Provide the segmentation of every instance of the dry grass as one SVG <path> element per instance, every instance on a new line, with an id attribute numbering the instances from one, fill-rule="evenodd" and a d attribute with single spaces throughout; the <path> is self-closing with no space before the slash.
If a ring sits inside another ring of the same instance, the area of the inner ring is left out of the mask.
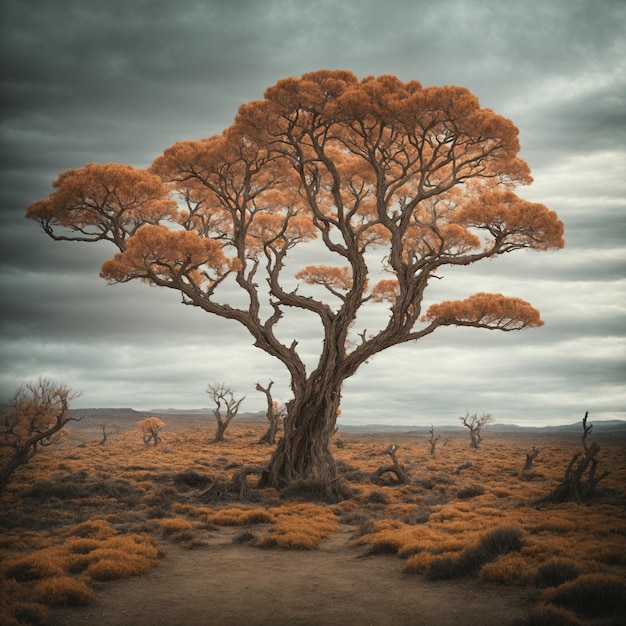
<path id="1" fill-rule="evenodd" d="M 257 442 L 266 424 L 254 427 L 231 425 L 224 444 L 208 443 L 213 434 L 210 422 L 204 430 L 167 427 L 159 447 L 145 447 L 132 424 L 126 432 L 111 438 L 104 447 L 97 445 L 102 435 L 97 424 L 49 450 L 18 471 L 0 501 L 0 624 L 45 624 L 45 607 L 60 603 L 77 604 L 93 601 L 94 588 L 106 581 L 146 573 L 159 562 L 159 542 L 175 541 L 187 547 L 208 549 L 206 540 L 229 526 L 241 529 L 234 540 L 251 548 L 314 549 L 342 524 L 353 527 L 355 548 L 369 554 L 396 554 L 405 573 L 423 576 L 436 571 L 440 576 L 472 575 L 485 582 L 542 588 L 544 596 L 529 618 L 529 623 L 575 624 L 584 615 L 598 610 L 592 599 L 583 608 L 567 599 L 578 592 L 598 597 L 597 580 L 608 581 L 619 591 L 626 580 L 626 448 L 624 439 L 597 438 L 601 446 L 600 461 L 612 474 L 600 483 L 596 500 L 586 505 L 569 504 L 534 506 L 533 502 L 553 489 L 580 443 L 580 437 L 518 434 L 490 438 L 488 430 L 480 451 L 471 450 L 464 434 L 455 435 L 431 457 L 426 435 L 341 434 L 342 446 L 334 451 L 341 475 L 353 498 L 336 504 L 309 503 L 287 498 L 270 489 L 258 491 L 256 503 L 210 502 L 203 496 L 208 485 L 228 481 L 241 465 L 263 465 L 273 449 Z M 370 474 L 387 461 L 383 453 L 391 442 L 399 445 L 398 456 L 412 478 L 405 486 L 376 486 L 369 481 Z M 484 543 L 494 532 L 513 527 L 521 540 L 508 550 Z M 526 452 L 534 446 L 542 448 L 531 474 L 521 474 Z"/>

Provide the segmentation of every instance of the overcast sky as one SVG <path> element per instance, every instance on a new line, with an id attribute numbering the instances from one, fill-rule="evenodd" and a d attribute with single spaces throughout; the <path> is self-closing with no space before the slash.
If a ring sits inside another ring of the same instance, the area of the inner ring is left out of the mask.
<path id="1" fill-rule="evenodd" d="M 83 392 L 72 407 L 193 408 L 208 406 L 207 383 L 222 380 L 246 397 L 241 411 L 263 410 L 264 398 L 253 386 L 274 379 L 277 398 L 288 400 L 288 379 L 280 364 L 253 347 L 251 338 L 236 325 L 181 305 L 176 293 L 139 284 L 108 286 L 97 276 L 102 262 L 116 251 L 112 247 L 52 241 L 23 217 L 27 205 L 50 194 L 52 181 L 64 170 L 91 162 L 122 162 L 145 168 L 173 142 L 218 134 L 231 123 L 239 105 L 262 97 L 264 90 L 281 78 L 323 68 L 352 70 L 357 76 L 392 74 L 427 85 L 462 84 L 478 96 L 482 104 L 509 118 L 519 127 L 523 158 L 529 163 L 535 182 L 519 193 L 556 211 L 565 224 L 566 249 L 554 253 L 520 252 L 448 275 L 436 287 L 447 300 L 487 290 L 526 299 L 541 311 L 546 326 L 513 334 L 447 327 L 424 340 L 380 354 L 348 381 L 343 390 L 342 422 L 428 425 L 454 422 L 466 412 L 491 413 L 497 422 L 541 425 L 573 423 L 589 411 L 592 420 L 626 419 L 626 245 L 626 3 L 621 0 L 386 0 L 166 0 L 0 0 L 2 86 L 0 213 L 1 249 L 1 398 L 6 400 L 20 383 L 43 375 Z M 306 351 L 317 349 L 315 328 L 294 319 Z"/>

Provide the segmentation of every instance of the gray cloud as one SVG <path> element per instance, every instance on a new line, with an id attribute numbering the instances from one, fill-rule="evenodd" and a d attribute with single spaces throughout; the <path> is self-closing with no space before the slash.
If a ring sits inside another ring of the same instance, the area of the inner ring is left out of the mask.
<path id="1" fill-rule="evenodd" d="M 240 104 L 258 98 L 278 79 L 325 67 L 350 69 L 360 76 L 390 73 L 425 84 L 465 84 L 488 106 L 519 124 L 523 156 L 530 163 L 536 183 L 519 193 L 558 212 L 566 227 L 566 249 L 557 253 L 522 253 L 452 273 L 434 284 L 428 301 L 462 297 L 483 289 L 526 298 L 542 311 L 545 327 L 515 335 L 448 328 L 418 344 L 399 347 L 375 358 L 345 384 L 343 418 L 347 421 L 422 423 L 454 420 L 466 411 L 491 412 L 498 421 L 538 423 L 575 421 L 587 409 L 596 419 L 626 418 L 624 385 L 626 185 L 624 178 L 626 111 L 626 5 L 618 0 L 537 0 L 513 5 L 495 0 L 391 1 L 383 5 L 375 0 L 304 3 L 293 0 L 166 1 L 4 0 L 0 6 L 0 51 L 2 62 L 0 149 L 0 287 L 2 291 L 0 395 L 7 397 L 22 380 L 47 374 L 83 391 L 75 406 L 192 407 L 207 405 L 206 383 L 225 379 L 246 396 L 245 409 L 263 410 L 265 399 L 252 388 L 256 381 L 275 380 L 277 396 L 289 398 L 288 378 L 280 365 L 253 347 L 250 337 L 238 326 L 180 305 L 178 295 L 139 285 L 106 286 L 98 276 L 100 263 L 115 251 L 110 247 L 51 242 L 23 217 L 26 205 L 49 194 L 51 183 L 63 170 L 90 162 L 120 161 L 144 168 L 174 141 L 217 134 L 231 122 Z M 285 338 L 297 338 L 308 364 L 314 364 L 321 336 L 314 319 L 287 315 L 280 331 Z M 371 330 L 385 321 L 385 305 L 365 309 L 358 323 Z M 313 245 L 299 254 L 288 269 L 321 259 Z"/>

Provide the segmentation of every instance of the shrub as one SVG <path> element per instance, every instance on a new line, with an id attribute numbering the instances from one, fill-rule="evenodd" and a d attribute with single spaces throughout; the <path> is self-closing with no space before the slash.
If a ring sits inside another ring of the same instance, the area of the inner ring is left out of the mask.
<path id="1" fill-rule="evenodd" d="M 457 496 L 460 499 L 469 499 L 485 494 L 485 488 L 481 485 L 474 484 L 461 489 L 458 491 Z"/>
<path id="2" fill-rule="evenodd" d="M 483 565 L 494 560 L 500 555 L 519 550 L 522 546 L 522 533 L 520 529 L 513 527 L 503 527 L 492 530 L 481 538 L 475 547 L 467 548 L 456 558 L 445 556 L 432 560 L 426 571 L 427 580 L 436 580 L 452 578 L 478 572 Z"/>
<path id="3" fill-rule="evenodd" d="M 102 540 L 113 536 L 117 534 L 117 532 L 110 523 L 102 519 L 94 519 L 77 525 L 67 534 L 70 536 L 74 536 L 84 538 L 88 538 Z"/>
<path id="4" fill-rule="evenodd" d="M 159 526 L 162 528 L 165 535 L 171 535 L 191 530 L 193 528 L 193 524 L 190 522 L 181 518 L 168 518 L 164 519 L 160 519 L 158 522 Z"/>
<path id="5" fill-rule="evenodd" d="M 152 507 L 165 511 L 169 510 L 172 505 L 180 495 L 178 491 L 174 487 L 166 486 L 158 489 L 152 494 L 145 497 L 143 501 L 146 505 Z"/>
<path id="6" fill-rule="evenodd" d="M 419 552 L 409 557 L 406 561 L 402 571 L 407 574 L 422 574 L 427 571 L 432 561 L 436 558 L 441 558 L 439 557 L 435 557 L 431 554 L 426 552 Z"/>
<path id="7" fill-rule="evenodd" d="M 459 557 L 457 562 L 458 574 L 462 575 L 474 572 L 478 572 L 483 565 L 497 558 L 499 555 L 508 553 L 520 549 L 522 545 L 522 531 L 513 527 L 501 527 L 493 530 L 486 535 L 482 537 L 475 547 L 464 550 Z"/>
<path id="8" fill-rule="evenodd" d="M 104 582 L 146 573 L 150 572 L 151 566 L 149 563 L 142 559 L 126 557 L 123 553 L 119 552 L 111 557 L 100 559 L 90 564 L 87 569 L 87 574 L 94 580 Z"/>
<path id="9" fill-rule="evenodd" d="M 50 606 L 73 605 L 85 605 L 94 601 L 95 596 L 91 588 L 87 586 L 84 582 L 68 576 L 58 576 L 60 577 L 48 578 L 36 584 L 33 590 L 36 598 L 40 601 Z"/>
<path id="10" fill-rule="evenodd" d="M 28 594 L 24 586 L 20 585 L 15 580 L 2 579 L 0 586 L 0 623 L 4 626 L 44 626 L 49 624 L 47 609 L 42 605 L 28 600 Z"/>
<path id="11" fill-rule="evenodd" d="M 72 474 L 56 480 L 42 480 L 36 482 L 23 493 L 24 497 L 36 499 L 42 501 L 49 501 L 53 499 L 66 500 L 70 500 L 84 498 L 88 496 L 88 490 L 84 483 L 86 472 L 77 472 L 76 474 Z"/>
<path id="12" fill-rule="evenodd" d="M 152 568 L 158 564 L 159 552 L 153 541 L 149 536 L 141 534 L 130 534 L 116 536 L 100 543 L 100 546 L 86 554 L 74 554 L 71 560 L 73 571 L 78 571 L 86 568 L 86 574 L 94 580 L 101 581 L 112 580 L 149 572 Z"/>
<path id="13" fill-rule="evenodd" d="M 480 579 L 484 582 L 492 582 L 509 585 L 523 585 L 528 583 L 533 577 L 533 570 L 532 566 L 528 564 L 527 560 L 519 554 L 508 554 L 497 558 L 495 561 L 484 564 L 480 571 Z"/>
<path id="14" fill-rule="evenodd" d="M 193 468 L 191 468 L 175 474 L 173 482 L 179 488 L 189 487 L 187 488 L 202 488 L 206 486 L 211 482 L 211 478 L 207 475 L 201 474 Z"/>
<path id="15" fill-rule="evenodd" d="M 248 509 L 235 507 L 221 510 L 209 515 L 206 521 L 221 526 L 241 526 L 249 524 L 255 524 L 270 523 L 274 521 L 274 517 L 268 510 L 260 508 Z"/>
<path id="16" fill-rule="evenodd" d="M 62 554 L 59 550 L 52 548 L 46 548 L 34 552 L 26 556 L 9 561 L 6 565 L 4 574 L 8 578 L 21 582 L 34 581 L 49 577 L 59 576 L 67 573 L 67 563 Z"/>
<path id="17" fill-rule="evenodd" d="M 337 518 L 330 509 L 310 504 L 297 504 L 277 508 L 275 512 L 276 520 L 269 535 L 258 540 L 257 547 L 278 547 L 290 549 L 313 549 L 318 547 L 320 541 L 338 528 Z"/>
<path id="18" fill-rule="evenodd" d="M 443 580 L 454 578 L 459 575 L 458 559 L 456 559 L 450 556 L 441 556 L 432 560 L 431 560 L 427 567 L 425 575 L 426 579 L 430 581 Z"/>
<path id="19" fill-rule="evenodd" d="M 533 582 L 538 587 L 555 587 L 573 579 L 577 578 L 580 573 L 580 569 L 574 561 L 568 559 L 558 558 L 552 558 L 540 565 L 536 572 Z"/>
<path id="20" fill-rule="evenodd" d="M 0 623 L 7 626 L 44 626 L 49 624 L 47 610 L 43 605 L 32 602 L 15 602 L 9 607 L 0 607 Z"/>
<path id="21" fill-rule="evenodd" d="M 554 603 L 584 614 L 593 615 L 603 615 L 615 613 L 626 614 L 626 582 L 610 574 L 584 574 L 574 580 L 566 582 L 553 589 L 547 590 L 544 595 L 547 600 Z"/>
<path id="22" fill-rule="evenodd" d="M 533 608 L 530 614 L 527 622 L 527 626 L 584 626 L 582 622 L 571 612 L 559 607 L 550 604 L 540 603 Z"/>
<path id="23" fill-rule="evenodd" d="M 233 539 L 233 543 L 238 544 L 249 543 L 257 538 L 255 534 L 249 531 L 243 531 L 237 535 Z"/>
<path id="24" fill-rule="evenodd" d="M 371 504 L 389 504 L 389 496 L 385 492 L 379 491 L 371 491 L 366 497 L 366 501 Z"/>
<path id="25" fill-rule="evenodd" d="M 87 554 L 100 546 L 100 542 L 98 540 L 86 538 L 73 538 L 65 542 L 64 547 L 71 554 L 76 554 L 83 555 Z"/>

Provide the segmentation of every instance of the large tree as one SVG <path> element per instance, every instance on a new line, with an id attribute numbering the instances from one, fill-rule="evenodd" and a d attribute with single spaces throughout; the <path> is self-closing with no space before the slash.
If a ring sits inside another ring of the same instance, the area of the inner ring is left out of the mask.
<path id="1" fill-rule="evenodd" d="M 101 276 L 112 284 L 137 279 L 181 292 L 184 303 L 242 324 L 254 338 L 254 345 L 279 360 L 290 374 L 292 395 L 283 433 L 261 482 L 279 488 L 300 480 L 332 493 L 339 484 L 330 444 L 339 408 L 342 384 L 377 352 L 430 335 L 441 327 L 455 325 L 510 331 L 543 325 L 539 312 L 522 299 L 481 292 L 461 300 L 440 302 L 423 311 L 424 294 L 434 276 L 440 278 L 446 267 L 463 266 L 520 249 L 544 250 L 563 247 L 563 227 L 554 211 L 516 196 L 515 187 L 532 182 L 527 164 L 519 158 L 518 130 L 512 122 L 483 107 L 465 87 L 423 87 L 416 81 L 405 83 L 390 75 L 358 80 L 351 72 L 324 70 L 282 80 L 266 91 L 264 99 L 241 106 L 233 124 L 220 135 L 200 140 L 175 143 L 145 171 L 117 164 L 88 166 L 61 174 L 50 197 L 30 206 L 27 213 L 54 239 L 111 240 L 120 250 L 102 266 Z M 278 332 L 286 310 L 317 319 L 322 337 L 317 364 L 307 371 L 296 340 L 285 341 Z M 287 261 L 300 246 L 308 246 L 322 255 L 323 264 L 287 269 Z M 365 307 L 390 307 L 380 327 L 364 329 L 357 318 Z M 235 302 L 219 298 L 237 285 L 242 295 Z"/>

